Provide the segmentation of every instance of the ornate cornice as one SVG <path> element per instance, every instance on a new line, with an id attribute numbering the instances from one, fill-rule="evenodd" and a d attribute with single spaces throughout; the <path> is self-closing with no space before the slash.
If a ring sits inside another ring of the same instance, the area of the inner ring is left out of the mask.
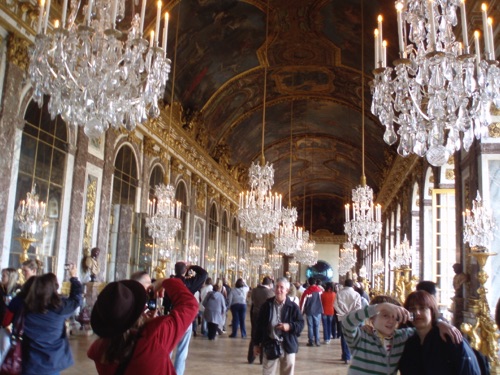
<path id="1" fill-rule="evenodd" d="M 406 179 L 410 176 L 412 172 L 419 164 L 420 158 L 415 155 L 412 155 L 405 158 L 398 156 L 395 160 L 392 166 L 388 171 L 376 200 L 376 202 L 382 205 L 382 210 L 384 210 L 391 202 L 404 184 Z"/>

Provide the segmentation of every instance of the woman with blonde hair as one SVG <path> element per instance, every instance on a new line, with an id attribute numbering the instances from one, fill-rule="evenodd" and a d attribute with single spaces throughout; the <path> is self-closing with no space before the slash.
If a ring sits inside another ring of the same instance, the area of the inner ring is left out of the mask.
<path id="1" fill-rule="evenodd" d="M 12 298 L 16 295 L 20 288 L 20 286 L 18 283 L 18 274 L 16 269 L 12 268 L 6 268 L 1 270 L 1 294 L 5 303 L 8 304 Z"/>

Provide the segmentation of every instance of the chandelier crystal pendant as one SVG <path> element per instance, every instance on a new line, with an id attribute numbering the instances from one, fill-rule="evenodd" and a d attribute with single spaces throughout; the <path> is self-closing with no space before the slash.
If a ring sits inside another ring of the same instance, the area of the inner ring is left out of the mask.
<path id="1" fill-rule="evenodd" d="M 264 263 L 267 255 L 267 250 L 263 243 L 262 239 L 259 239 L 254 242 L 250 245 L 248 259 L 251 266 L 257 267 Z"/>
<path id="2" fill-rule="evenodd" d="M 148 211 L 150 216 L 146 220 L 146 225 L 151 236 L 159 243 L 168 243 L 169 239 L 174 238 L 175 234 L 181 227 L 181 202 L 175 200 L 175 188 L 171 185 L 160 184 L 156 186 L 155 191 L 156 199 L 150 200 L 148 203 Z"/>
<path id="3" fill-rule="evenodd" d="M 462 146 L 468 151 L 475 137 L 479 139 L 486 134 L 491 123 L 490 110 L 492 104 L 500 108 L 500 73 L 499 62 L 495 60 L 492 27 L 492 19 L 487 17 L 487 7 L 484 3 L 482 8 L 485 48 L 483 55 L 480 50 L 478 31 L 474 35 L 474 54 L 469 43 L 465 7 L 465 1 L 425 0 L 396 1 L 400 58 L 394 62 L 394 68 L 386 66 L 386 43 L 382 37 L 382 15 L 378 19 L 378 27 L 375 31 L 375 78 L 372 84 L 373 99 L 371 110 L 385 127 L 384 141 L 391 146 L 399 139 L 398 153 L 404 157 L 413 153 L 421 157 L 425 156 L 431 165 L 440 166 L 446 163 L 451 155 Z M 462 42 L 457 41 L 454 30 L 458 19 L 457 12 L 460 11 Z M 396 133 L 394 124 L 400 125 Z"/>
<path id="4" fill-rule="evenodd" d="M 373 275 L 378 275 L 383 273 L 385 268 L 385 267 L 384 263 L 382 259 L 379 259 L 372 264 L 372 269 Z"/>
<path id="5" fill-rule="evenodd" d="M 471 248 L 485 248 L 489 246 L 491 241 L 493 238 L 493 231 L 496 226 L 493 220 L 491 211 L 484 203 L 480 195 L 479 191 L 477 191 L 477 197 L 472 203 L 472 210 L 466 210 L 463 214 L 463 241 L 464 243 L 468 242 Z"/>
<path id="6" fill-rule="evenodd" d="M 304 231 L 302 238 L 302 245 L 300 249 L 294 255 L 295 260 L 300 263 L 304 265 L 313 265 L 317 263 L 318 259 L 318 253 L 315 249 L 316 243 L 315 241 L 311 239 L 308 231 Z"/>
<path id="7" fill-rule="evenodd" d="M 274 244 L 275 245 L 274 252 L 286 255 L 292 255 L 302 247 L 302 228 L 296 226 L 295 223 L 297 219 L 297 211 L 295 207 L 285 208 L 282 211 L 282 221 L 275 233 Z"/>
<path id="8" fill-rule="evenodd" d="M 137 14 L 133 15 L 129 30 L 124 33 L 117 29 L 118 24 L 125 16 L 125 0 L 89 0 L 83 10 L 79 10 L 80 1 L 71 0 L 68 23 L 66 19 L 68 0 L 63 0 L 62 20 L 60 26 L 56 21 L 52 35 L 47 33 L 47 29 L 50 7 L 50 0 L 45 8 L 42 2 L 38 24 L 38 33 L 30 56 L 29 77 L 34 88 L 33 99 L 42 107 L 44 95 L 50 95 L 48 109 L 53 119 L 60 114 L 65 122 L 83 127 L 88 138 L 99 138 L 109 127 L 133 130 L 137 124 L 142 123 L 149 117 L 159 117 L 158 99 L 162 98 L 170 70 L 170 61 L 166 56 L 166 46 L 168 26 L 168 12 L 165 17 L 161 47 L 160 38 L 161 1 L 157 1 L 156 30 L 152 33 L 149 43 L 143 36 L 146 0 L 142 0 L 141 15 Z M 75 23 L 77 16 L 82 17 L 83 12 L 85 16 L 83 23 L 79 25 Z"/>

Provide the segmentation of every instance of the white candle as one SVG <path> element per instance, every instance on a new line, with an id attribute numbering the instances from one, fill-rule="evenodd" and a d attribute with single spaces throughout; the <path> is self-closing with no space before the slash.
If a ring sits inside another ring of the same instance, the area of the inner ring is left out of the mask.
<path id="1" fill-rule="evenodd" d="M 65 28 L 66 22 L 66 18 L 67 8 L 68 0 L 64 0 L 63 3 L 61 19 L 61 27 L 64 28 Z"/>
<path id="2" fill-rule="evenodd" d="M 428 3 L 429 18 L 430 34 L 430 40 L 431 46 L 435 51 L 436 47 L 436 30 L 435 26 L 434 7 L 434 2 L 433 0 L 429 0 Z"/>
<path id="3" fill-rule="evenodd" d="M 59 28 L 60 25 L 59 20 L 54 20 L 54 27 L 55 29 Z"/>
<path id="4" fill-rule="evenodd" d="M 386 54 L 387 48 L 387 42 L 385 39 L 382 43 L 382 67 L 385 68 L 387 64 L 387 58 Z"/>
<path id="5" fill-rule="evenodd" d="M 163 38 L 162 44 L 163 46 L 164 52 L 166 55 L 167 45 L 168 30 L 169 18 L 169 14 L 167 11 L 165 14 L 165 20 L 163 32 Z"/>
<path id="6" fill-rule="evenodd" d="M 382 59 L 382 45 L 383 41 L 382 24 L 383 19 L 382 15 L 379 15 L 377 21 L 378 19 L 378 28 L 379 46 L 379 58 Z"/>
<path id="7" fill-rule="evenodd" d="M 479 72 L 479 64 L 481 60 L 480 54 L 479 37 L 479 32 L 477 29 L 474 33 L 474 41 L 476 57 L 476 67 Z"/>
<path id="8" fill-rule="evenodd" d="M 92 11 L 92 0 L 88 0 L 87 10 L 86 21 L 88 26 L 90 26 L 91 17 Z"/>
<path id="9" fill-rule="evenodd" d="M 379 40 L 378 34 L 379 34 L 378 28 L 374 30 L 375 52 L 375 69 L 379 68 L 380 66 L 380 59 L 379 55 L 380 51 Z"/>
<path id="10" fill-rule="evenodd" d="M 159 0 L 157 3 L 157 10 L 156 21 L 155 36 L 155 40 L 154 38 L 155 45 L 157 45 L 159 36 L 160 29 L 161 11 L 162 4 L 161 0 Z"/>
<path id="11" fill-rule="evenodd" d="M 45 0 L 40 0 L 39 10 L 39 14 L 37 30 L 37 34 L 40 34 L 42 30 L 42 23 L 43 19 L 44 11 Z"/>
<path id="12" fill-rule="evenodd" d="M 47 30 L 48 20 L 50 12 L 51 4 L 51 0 L 48 0 L 46 4 L 45 16 L 44 23 L 44 32 L 45 34 Z"/>
<path id="13" fill-rule="evenodd" d="M 147 0 L 142 0 L 141 8 L 140 23 L 140 30 L 141 36 L 143 35 L 144 31 L 144 26 L 145 12 Z"/>
<path id="14" fill-rule="evenodd" d="M 345 218 L 346 222 L 349 222 L 350 221 L 349 208 L 349 204 L 346 204 L 345 207 Z"/>
<path id="15" fill-rule="evenodd" d="M 481 7 L 482 11 L 483 32 L 483 37 L 485 45 L 485 50 L 486 58 L 489 58 L 490 53 L 489 46 L 489 30 L 487 22 L 487 4 L 483 3 Z"/>
<path id="16" fill-rule="evenodd" d="M 396 6 L 397 14 L 398 34 L 398 38 L 400 53 L 401 58 L 406 58 L 405 46 L 403 32 L 403 24 L 402 15 L 403 3 L 397 1 Z"/>
<path id="17" fill-rule="evenodd" d="M 466 53 L 469 53 L 469 46 L 467 28 L 466 12 L 465 5 L 465 0 L 461 0 L 460 5 L 461 14 L 462 30 L 463 45 L 464 45 Z"/>
<path id="18" fill-rule="evenodd" d="M 490 56 L 490 60 L 495 60 L 494 37 L 493 39 L 493 21 L 492 17 L 489 17 L 488 20 L 488 30 L 489 42 Z"/>
<path id="19" fill-rule="evenodd" d="M 113 29 L 115 28 L 117 12 L 118 4 L 118 0 L 114 0 L 112 5 L 111 12 L 111 28 Z"/>
<path id="20" fill-rule="evenodd" d="M 153 44 L 155 36 L 155 32 L 152 30 L 151 29 L 150 36 L 150 44 L 149 42 L 150 48 L 153 47 Z"/>

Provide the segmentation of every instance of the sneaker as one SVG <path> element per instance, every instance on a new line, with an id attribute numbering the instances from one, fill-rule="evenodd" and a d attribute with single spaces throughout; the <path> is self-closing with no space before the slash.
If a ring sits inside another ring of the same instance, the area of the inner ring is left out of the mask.
<path id="1" fill-rule="evenodd" d="M 350 360 L 344 360 L 344 364 L 349 365 L 350 364 Z"/>
<path id="2" fill-rule="evenodd" d="M 321 343 L 317 342 L 314 344 L 318 347 L 321 345 L 319 344 Z"/>
<path id="3" fill-rule="evenodd" d="M 311 347 L 313 347 L 313 343 L 312 342 L 308 342 L 306 345 L 306 346 Z"/>
<path id="4" fill-rule="evenodd" d="M 326 340 L 325 343 L 326 344 L 330 344 L 331 341 L 330 340 Z"/>

